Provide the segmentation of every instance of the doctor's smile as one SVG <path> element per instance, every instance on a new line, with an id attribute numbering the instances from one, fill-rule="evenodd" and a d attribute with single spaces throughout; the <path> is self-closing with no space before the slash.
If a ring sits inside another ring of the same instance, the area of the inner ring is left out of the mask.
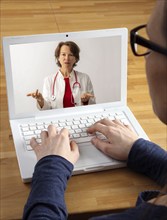
<path id="1" fill-rule="evenodd" d="M 43 92 L 41 94 L 37 88 L 36 92 L 32 92 L 26 95 L 31 96 L 36 99 L 37 103 L 37 107 L 39 110 L 43 110 L 59 108 L 64 108 L 77 106 L 95 104 L 95 97 L 92 83 L 89 76 L 85 73 L 74 70 L 74 68 L 77 64 L 80 58 L 79 53 L 80 53 L 80 49 L 77 44 L 71 41 L 65 42 L 60 42 L 55 50 L 55 54 L 56 62 L 59 68 L 59 70 L 55 73 L 46 77 L 44 80 L 43 88 Z"/>

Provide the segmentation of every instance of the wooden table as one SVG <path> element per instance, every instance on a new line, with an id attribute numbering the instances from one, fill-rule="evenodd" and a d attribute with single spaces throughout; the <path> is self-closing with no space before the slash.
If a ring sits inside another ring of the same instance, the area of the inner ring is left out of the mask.
<path id="1" fill-rule="evenodd" d="M 69 180 L 68 185 L 65 196 L 67 207 L 69 214 L 80 213 L 89 213 L 89 217 L 93 212 L 105 212 L 109 210 L 113 212 L 126 209 L 134 206 L 136 201 L 137 196 L 140 191 L 151 189 L 158 189 L 159 187 L 152 181 L 146 177 L 142 175 L 135 173 L 131 171 L 127 168 L 121 168 L 119 169 L 99 172 L 81 175 L 74 176 Z M 24 205 L 28 196 L 30 189 L 30 184 L 26 184 L 22 183 L 19 172 L 18 167 L 16 156 L 14 150 L 8 157 L 4 157 L 1 161 L 1 219 L 5 220 L 8 219 L 21 219 L 22 214 Z M 73 220 L 75 218 L 69 217 Z"/>
<path id="2" fill-rule="evenodd" d="M 51 33 L 98 29 L 122 27 L 127 27 L 129 30 L 138 25 L 146 23 L 155 4 L 155 0 L 140 0 L 136 1 L 124 0 L 105 0 L 105 4 L 103 0 L 87 0 L 83 1 L 79 0 L 65 0 L 61 1 L 51 0 L 30 0 L 26 1 L 18 0 L 1 0 L 1 36 L 10 36 Z M 68 210 L 70 214 L 73 214 L 69 219 L 81 219 L 81 216 L 77 216 L 73 213 L 82 213 L 82 216 L 90 216 L 92 212 L 106 212 L 109 210 L 113 212 L 126 209 L 134 206 L 138 193 L 143 190 L 159 188 L 153 181 L 142 175 L 133 172 L 126 168 L 94 173 L 83 175 L 73 176 L 69 181 L 65 196 Z M 0 55 L 1 64 L 0 81 L 0 157 L 1 166 L 0 181 L 1 192 L 0 205 L 1 213 L 0 219 L 4 220 L 11 219 L 21 219 L 23 208 L 30 190 L 30 184 L 26 184 L 22 183 L 20 176 L 9 124 L 5 77 L 4 71 L 2 49 Z M 136 117 L 148 135 L 150 139 L 166 149 L 167 149 L 166 139 L 167 141 L 166 126 L 161 123 L 153 113 L 145 74 L 144 58 L 136 58 L 132 53 L 129 45 L 128 70 L 128 104 Z M 90 213 L 84 215 L 83 213 Z"/>

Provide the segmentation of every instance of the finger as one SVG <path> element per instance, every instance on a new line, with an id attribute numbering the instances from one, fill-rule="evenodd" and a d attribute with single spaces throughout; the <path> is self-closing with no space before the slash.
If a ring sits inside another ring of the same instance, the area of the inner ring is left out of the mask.
<path id="1" fill-rule="evenodd" d="M 109 126 L 113 126 L 115 124 L 114 121 L 115 120 L 111 120 L 109 119 L 105 118 L 99 121 L 99 122 L 104 125 Z"/>
<path id="2" fill-rule="evenodd" d="M 35 92 L 30 95 L 34 98 L 36 98 L 36 93 Z"/>
<path id="3" fill-rule="evenodd" d="M 37 88 L 35 95 L 38 96 L 39 95 L 38 90 Z"/>
<path id="4" fill-rule="evenodd" d="M 98 138 L 93 138 L 91 141 L 94 146 L 96 146 L 96 148 L 97 148 L 106 154 L 108 154 L 108 149 L 111 148 L 111 144 L 105 141 Z"/>
<path id="5" fill-rule="evenodd" d="M 65 128 L 64 128 L 60 130 L 60 134 L 64 135 L 65 136 L 69 136 L 69 130 Z"/>
<path id="6" fill-rule="evenodd" d="M 48 136 L 48 132 L 44 130 L 45 131 L 42 131 L 40 135 L 41 136 L 41 140 L 43 143 Z"/>
<path id="7" fill-rule="evenodd" d="M 73 159 L 72 160 L 74 161 L 72 161 L 74 165 L 76 163 L 80 155 L 78 146 L 75 141 L 71 141 L 70 144 L 71 151 Z"/>
<path id="8" fill-rule="evenodd" d="M 27 96 L 34 96 L 35 93 L 33 91 L 32 93 L 28 93 Z"/>
<path id="9" fill-rule="evenodd" d="M 118 125 L 123 125 L 123 122 L 121 120 L 117 119 L 113 120 L 114 123 Z"/>
<path id="10" fill-rule="evenodd" d="M 81 99 L 87 99 L 91 97 L 93 97 L 95 96 L 89 93 L 85 93 L 81 95 Z"/>
<path id="11" fill-rule="evenodd" d="M 133 130 L 132 127 L 128 124 L 123 123 L 121 120 L 116 119 L 113 121 L 115 124 L 116 125 L 120 125 L 120 126 L 128 128 L 128 129 Z"/>
<path id="12" fill-rule="evenodd" d="M 93 97 L 95 96 L 89 93 L 86 93 L 86 96 L 89 97 Z"/>
<path id="13" fill-rule="evenodd" d="M 124 124 L 123 122 L 123 125 L 131 131 L 134 132 L 134 130 L 132 126 L 128 124 Z"/>
<path id="14" fill-rule="evenodd" d="M 99 122 L 96 123 L 87 129 L 88 134 L 89 133 L 93 133 L 98 132 L 96 131 L 103 133 L 101 134 L 105 134 L 107 130 L 107 126 Z"/>
<path id="15" fill-rule="evenodd" d="M 79 150 L 78 146 L 75 141 L 71 141 L 70 143 L 71 149 L 71 151 L 78 152 L 79 155 Z"/>
<path id="16" fill-rule="evenodd" d="M 35 138 L 33 138 L 35 137 L 31 138 L 30 143 L 30 145 L 33 149 L 34 150 L 37 145 L 38 147 L 38 144 Z"/>
<path id="17" fill-rule="evenodd" d="M 53 125 L 49 125 L 48 128 L 48 134 L 50 137 L 54 137 L 57 133 L 57 130 L 55 126 Z"/>

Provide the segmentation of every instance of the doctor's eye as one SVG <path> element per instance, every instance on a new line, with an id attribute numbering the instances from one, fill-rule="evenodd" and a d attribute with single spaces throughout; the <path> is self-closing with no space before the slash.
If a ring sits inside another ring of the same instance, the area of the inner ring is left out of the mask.
<path id="1" fill-rule="evenodd" d="M 69 57 L 74 57 L 74 55 L 73 54 L 69 54 Z"/>

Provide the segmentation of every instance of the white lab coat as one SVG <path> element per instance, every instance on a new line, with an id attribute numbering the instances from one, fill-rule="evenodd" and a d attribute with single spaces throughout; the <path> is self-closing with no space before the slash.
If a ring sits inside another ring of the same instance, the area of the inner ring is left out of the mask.
<path id="1" fill-rule="evenodd" d="M 37 103 L 37 106 L 39 110 L 43 110 L 59 108 L 63 108 L 63 101 L 65 89 L 65 83 L 64 78 L 60 71 L 59 70 L 55 83 L 54 90 L 54 94 L 53 93 L 53 85 L 55 77 L 57 73 L 49 76 L 44 79 L 43 91 L 44 105 L 42 109 Z M 73 95 L 75 106 L 78 106 L 83 105 L 81 101 L 81 95 L 85 93 L 89 93 L 94 95 L 93 87 L 90 79 L 88 75 L 87 74 L 76 71 L 75 71 L 77 76 L 77 80 L 80 84 L 81 87 L 80 88 L 78 84 L 73 87 L 73 86 L 76 81 L 74 71 L 72 71 L 69 78 L 70 78 L 70 82 L 71 90 Z M 88 104 L 95 104 L 95 98 L 90 98 Z M 51 100 L 53 95 L 55 96 L 55 100 Z"/>

